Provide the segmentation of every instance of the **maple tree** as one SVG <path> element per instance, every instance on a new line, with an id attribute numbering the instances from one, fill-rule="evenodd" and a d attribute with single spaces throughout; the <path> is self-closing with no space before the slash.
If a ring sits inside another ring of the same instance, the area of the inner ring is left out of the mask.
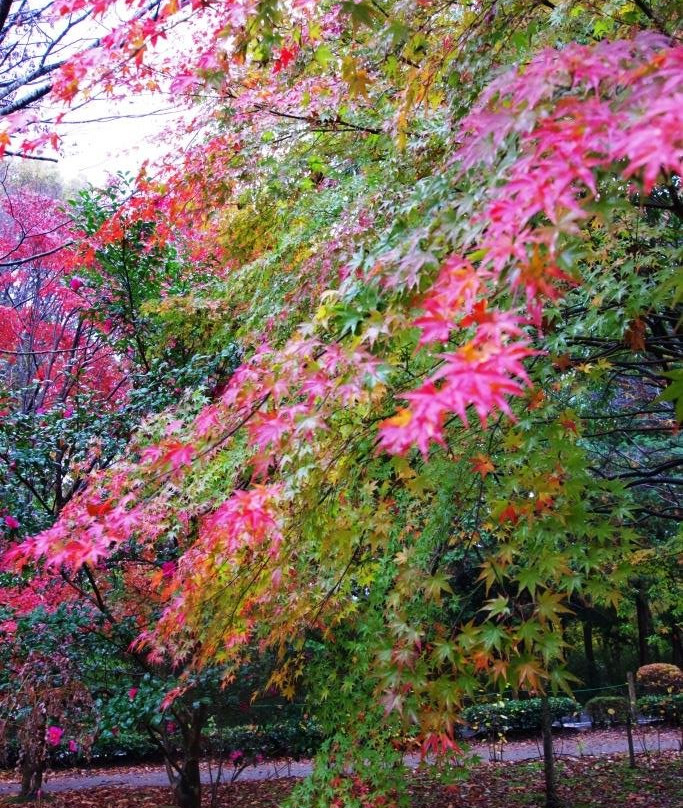
<path id="1" fill-rule="evenodd" d="M 15 183 L 7 173 L 3 184 L 2 287 L 3 312 L 2 357 L 2 458 L 3 548 L 25 534 L 52 523 L 92 467 L 105 464 L 111 451 L 105 426 L 106 416 L 118 414 L 127 390 L 126 363 L 120 360 L 91 314 L 92 306 L 82 281 L 71 277 L 73 226 L 60 201 Z M 40 794 L 45 769 L 65 730 L 72 730 L 68 742 L 87 749 L 93 737 L 92 701 L 80 667 L 78 636 L 84 629 L 72 591 L 62 579 L 36 576 L 29 580 L 4 579 L 1 594 L 2 600 L 5 666 L 10 676 L 2 683 L 3 744 L 17 742 L 21 775 L 21 799 L 36 799 Z M 97 406 L 102 417 L 95 426 L 89 412 Z"/>
<path id="2" fill-rule="evenodd" d="M 7 314 L 4 341 L 4 410 L 1 425 L 5 471 L 2 483 L 4 547 L 54 521 L 94 468 L 105 468 L 124 447 L 131 430 L 144 415 L 180 401 L 185 387 L 198 388 L 218 383 L 237 355 L 230 347 L 209 355 L 198 355 L 191 345 L 167 344 L 157 336 L 152 319 L 143 312 L 144 304 L 170 290 L 182 290 L 175 249 L 146 249 L 145 240 L 153 230 L 151 223 L 118 221 L 117 239 L 101 239 L 101 228 L 119 208 L 124 186 L 101 193 L 85 189 L 69 206 L 26 190 L 6 187 L 6 227 L 4 231 L 4 292 Z M 61 602 L 80 601 L 90 616 L 86 626 L 71 622 L 71 629 L 88 637 L 94 656 L 107 659 L 113 651 L 119 655 L 122 675 L 152 677 L 150 692 L 136 701 L 137 723 L 147 727 L 167 755 L 172 772 L 181 771 L 176 752 L 179 737 L 192 754 L 196 770 L 203 718 L 195 728 L 196 715 L 208 714 L 205 702 L 222 703 L 207 685 L 184 706 L 180 698 L 171 708 L 179 727 L 169 736 L 160 703 L 163 693 L 175 684 L 174 671 L 144 664 L 140 655 L 126 653 L 145 611 L 141 606 L 146 596 L 134 574 L 126 574 L 121 560 L 104 586 L 83 586 L 82 575 L 33 576 L 29 581 L 8 581 L 1 591 L 8 614 L 8 648 L 15 646 L 16 677 L 6 684 L 6 707 L 12 716 L 29 696 L 34 706 L 18 728 L 8 721 L 3 734 L 14 732 L 21 747 L 22 798 L 38 796 L 51 745 L 47 718 L 68 726 L 74 717 L 67 711 L 76 693 L 103 689 L 96 670 L 87 675 L 69 657 L 65 663 L 37 654 L 31 637 L 16 631 L 22 619 L 41 620 L 40 610 L 47 604 L 50 614 Z M 89 736 L 110 732 L 124 719 L 104 709 L 98 717 L 91 709 Z M 54 592 L 49 602 L 34 602 L 26 596 L 32 585 Z M 26 686 L 14 693 L 13 684 L 26 678 Z M 55 635 L 49 621 L 43 624 L 45 633 Z M 67 676 L 68 671 L 81 672 L 80 678 Z M 197 710 L 188 704 L 200 700 Z"/>
<path id="3" fill-rule="evenodd" d="M 70 277 L 69 249 L 72 233 L 68 217 L 60 208 L 59 201 L 26 191 L 17 194 L 8 191 L 4 199 L 1 278 L 3 327 L 0 349 L 2 368 L 3 504 L 26 531 L 50 523 L 79 486 L 81 477 L 98 462 L 98 454 L 84 430 L 84 415 L 93 405 L 115 413 L 124 399 L 127 381 L 125 361 L 120 360 L 91 315 L 92 305 L 80 281 Z"/>
<path id="4" fill-rule="evenodd" d="M 73 99 L 78 86 L 78 81 L 89 69 L 93 70 L 100 52 L 117 53 L 117 60 L 125 74 L 125 65 L 140 49 L 140 44 L 123 47 L 126 36 L 134 37 L 136 31 L 143 30 L 148 33 L 164 4 L 159 0 L 135 5 L 128 3 L 109 9 L 110 3 L 84 3 L 79 1 L 60 3 L 33 3 L 28 0 L 4 0 L 0 5 L 0 119 L 0 152 L 3 156 L 24 157 L 41 160 L 55 160 L 38 153 L 45 144 L 56 148 L 61 140 L 53 125 L 64 118 L 65 110 L 48 109 L 43 103 L 58 85 L 63 96 Z"/>
<path id="5" fill-rule="evenodd" d="M 537 694 L 571 686 L 565 625 L 575 611 L 618 606 L 638 564 L 652 558 L 651 530 L 674 556 L 680 464 L 680 286 L 673 269 L 680 258 L 681 53 L 670 3 L 567 5 L 397 3 L 192 3 L 163 5 L 157 16 L 126 25 L 108 41 L 69 60 L 54 81 L 54 96 L 70 102 L 81 92 L 130 90 L 165 81 L 180 102 L 197 103 L 190 127 L 204 133 L 204 142 L 141 173 L 131 200 L 100 225 L 103 241 L 120 239 L 122 223 L 155 222 L 148 249 L 176 242 L 203 272 L 204 285 L 148 305 L 167 330 L 188 339 L 199 321 L 209 344 L 240 344 L 245 361 L 194 407 L 166 412 L 131 439 L 123 459 L 90 475 L 87 487 L 64 506 L 59 521 L 11 553 L 12 561 L 85 574 L 96 593 L 122 558 L 145 561 L 125 571 L 145 598 L 121 600 L 140 630 L 136 649 L 156 665 L 221 666 L 229 683 L 253 654 L 270 651 L 280 660 L 270 682 L 290 696 L 305 678 L 314 698 L 348 719 L 325 751 L 330 772 L 374 760 L 372 789 L 393 791 L 385 742 L 404 723 L 421 729 L 424 754 L 457 752 L 455 729 L 463 703 L 476 698 L 483 683 Z M 197 36 L 190 53 L 160 43 L 178 14 Z"/>

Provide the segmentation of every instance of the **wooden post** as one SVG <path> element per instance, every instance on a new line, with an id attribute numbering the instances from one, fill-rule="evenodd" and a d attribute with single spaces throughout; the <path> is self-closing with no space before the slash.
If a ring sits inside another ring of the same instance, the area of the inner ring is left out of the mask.
<path id="1" fill-rule="evenodd" d="M 541 713 L 544 765 L 545 789 L 545 804 L 546 808 L 559 808 L 560 804 L 559 798 L 557 793 L 553 744 L 552 733 L 552 721 L 548 697 L 547 695 L 542 695 L 541 700 L 542 711 Z"/>
<path id="2" fill-rule="evenodd" d="M 627 674 L 628 696 L 629 706 L 627 722 L 627 736 L 629 752 L 629 764 L 631 768 L 636 768 L 635 752 L 633 738 L 633 726 L 636 725 L 637 717 L 634 674 L 630 670 Z"/>

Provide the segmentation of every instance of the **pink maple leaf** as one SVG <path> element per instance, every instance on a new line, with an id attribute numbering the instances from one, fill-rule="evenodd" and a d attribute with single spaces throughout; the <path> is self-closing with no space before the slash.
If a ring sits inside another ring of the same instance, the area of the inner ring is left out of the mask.
<path id="1" fill-rule="evenodd" d="M 177 470 L 183 466 L 190 465 L 196 454 L 196 450 L 192 445 L 179 442 L 174 442 L 167 445 L 167 451 L 163 454 L 162 462 L 171 464 L 173 470 Z"/>

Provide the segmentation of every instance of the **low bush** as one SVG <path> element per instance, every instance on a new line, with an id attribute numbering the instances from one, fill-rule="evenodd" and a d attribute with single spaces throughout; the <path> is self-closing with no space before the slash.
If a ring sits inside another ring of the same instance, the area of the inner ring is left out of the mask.
<path id="1" fill-rule="evenodd" d="M 217 728 L 208 726 L 205 736 L 206 752 L 215 755 L 222 755 L 237 766 L 251 765 L 262 760 L 279 759 L 301 760 L 312 757 L 323 741 L 323 735 L 318 725 L 309 720 L 299 718 L 261 725 L 243 725 Z M 129 728 L 117 728 L 101 731 L 95 739 L 89 760 L 100 762 L 109 761 L 160 759 L 160 750 L 144 732 Z M 84 760 L 80 750 L 73 752 L 65 752 L 57 757 L 60 765 L 73 765 Z"/>
<path id="2" fill-rule="evenodd" d="M 620 696 L 600 696 L 590 699 L 585 706 L 585 710 L 591 720 L 593 727 L 609 727 L 627 723 L 629 715 L 629 703 L 627 698 Z"/>
<path id="3" fill-rule="evenodd" d="M 324 739 L 320 727 L 314 722 L 304 719 L 297 721 L 285 721 L 263 726 L 251 725 L 238 726 L 221 730 L 213 741 L 212 746 L 223 753 L 229 760 L 239 766 L 272 759 L 286 759 L 297 760 L 310 758 L 316 753 Z"/>
<path id="4" fill-rule="evenodd" d="M 120 760 L 127 759 L 134 760 L 158 757 L 160 753 L 158 746 L 144 732 L 129 728 L 120 729 L 115 728 L 104 730 L 97 734 L 91 750 L 91 759 L 99 762 Z M 82 758 L 79 750 L 75 756 L 76 760 Z M 70 755 L 63 755 L 68 761 Z"/>
<path id="5" fill-rule="evenodd" d="M 639 713 L 644 716 L 650 718 L 658 718 L 668 723 L 680 726 L 683 722 L 683 693 L 659 695 L 645 696 L 637 700 L 637 705 Z"/>
<path id="6" fill-rule="evenodd" d="M 472 706 L 465 709 L 462 714 L 463 719 L 474 732 L 482 732 L 490 735 L 503 734 L 509 732 L 532 732 L 541 730 L 542 701 L 539 697 L 522 700 L 510 700 Z M 580 711 L 580 705 L 572 699 L 567 697 L 551 697 L 549 701 L 551 717 L 556 721 Z"/>
<path id="7" fill-rule="evenodd" d="M 639 668 L 636 674 L 636 680 L 640 687 L 649 695 L 659 695 L 683 692 L 683 672 L 677 665 L 665 663 L 653 663 Z"/>

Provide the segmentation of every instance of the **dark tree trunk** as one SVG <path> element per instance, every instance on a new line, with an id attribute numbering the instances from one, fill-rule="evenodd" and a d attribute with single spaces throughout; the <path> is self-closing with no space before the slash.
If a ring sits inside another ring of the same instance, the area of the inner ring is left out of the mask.
<path id="1" fill-rule="evenodd" d="M 201 785 L 199 765 L 199 759 L 195 761 L 187 760 L 180 765 L 180 771 L 175 774 L 173 787 L 175 798 L 178 808 L 200 808 L 201 804 Z"/>
<path id="2" fill-rule="evenodd" d="M 545 784 L 545 804 L 546 808 L 559 808 L 560 804 L 556 789 L 555 766 L 552 733 L 552 722 L 548 698 L 545 694 L 542 698 L 542 730 Z"/>
<path id="3" fill-rule="evenodd" d="M 672 662 L 682 668 L 683 668 L 683 634 L 680 626 L 674 625 L 671 632 L 672 654 Z"/>
<path id="4" fill-rule="evenodd" d="M 589 687 L 596 687 L 599 683 L 593 643 L 593 623 L 589 620 L 582 622 L 583 632 L 584 651 L 587 663 L 587 675 Z"/>
<path id="5" fill-rule="evenodd" d="M 650 661 L 650 650 L 648 642 L 648 638 L 654 633 L 654 628 L 653 619 L 644 583 L 640 580 L 637 585 L 636 594 L 636 610 L 638 633 L 639 666 L 647 665 Z"/>
<path id="6" fill-rule="evenodd" d="M 182 752 L 180 761 L 167 760 L 167 769 L 178 808 L 201 808 L 201 788 L 200 765 L 202 746 L 202 733 L 206 715 L 205 707 L 187 709 L 175 714 L 179 722 L 182 741 Z"/>
<path id="7" fill-rule="evenodd" d="M 44 770 L 44 765 L 29 758 L 25 758 L 21 764 L 21 787 L 18 800 L 27 801 L 37 800 L 42 787 Z"/>

